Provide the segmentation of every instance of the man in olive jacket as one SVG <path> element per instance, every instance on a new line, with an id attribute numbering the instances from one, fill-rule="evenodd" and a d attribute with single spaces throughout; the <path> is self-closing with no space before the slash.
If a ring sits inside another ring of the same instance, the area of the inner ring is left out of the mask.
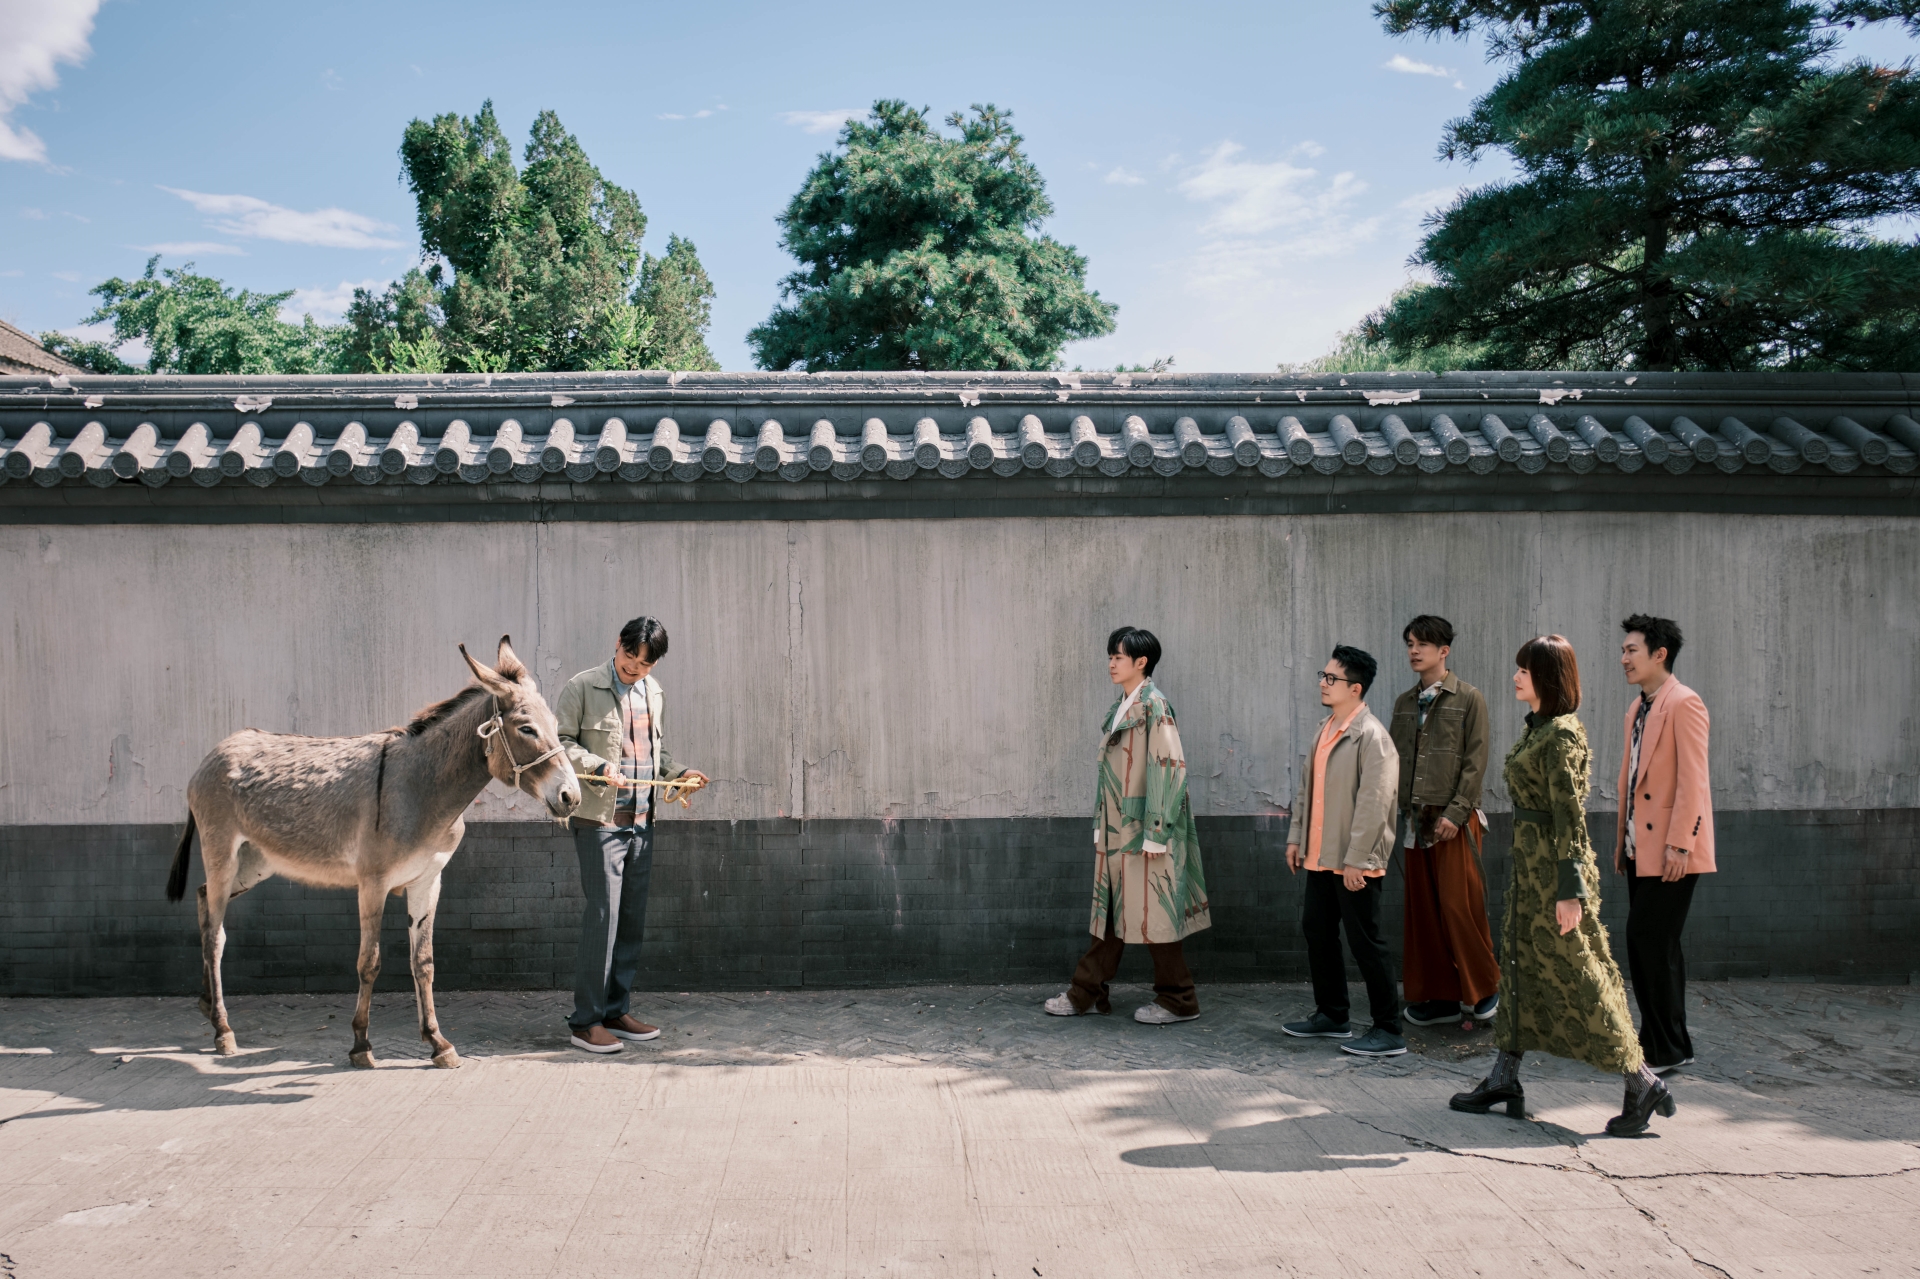
<path id="1" fill-rule="evenodd" d="M 1498 1007 L 1499 967 L 1492 948 L 1480 862 L 1484 825 L 1478 812 L 1488 760 L 1488 713 L 1483 694 L 1447 669 L 1455 631 L 1444 618 L 1422 614 L 1403 629 L 1410 665 L 1419 681 L 1396 700 L 1390 729 L 1400 760 L 1398 801 L 1405 882 L 1403 976 L 1407 1022 L 1422 1026 L 1460 1018 L 1463 1003 L 1478 1020 L 1492 1020 Z"/>
<path id="2" fill-rule="evenodd" d="M 651 670 L 667 654 L 668 636 L 662 623 L 645 615 L 629 621 L 620 631 L 611 660 L 572 677 L 555 702 L 559 738 L 581 785 L 582 801 L 571 822 L 585 904 L 576 971 L 575 1008 L 569 1019 L 572 1046 L 594 1053 L 619 1052 L 623 1042 L 656 1039 L 659 1029 L 639 1021 L 629 1011 L 631 988 L 638 966 L 651 872 L 656 791 L 651 783 L 685 777 L 704 787 L 705 775 L 676 766 L 665 745 L 662 721 L 663 693 Z"/>
<path id="3" fill-rule="evenodd" d="M 1341 1049 L 1360 1056 L 1393 1056 L 1407 1052 L 1390 954 L 1380 934 L 1379 917 L 1386 868 L 1394 845 L 1394 802 L 1400 761 L 1390 735 L 1364 704 L 1364 696 L 1378 672 L 1374 658 L 1355 647 L 1339 646 L 1320 673 L 1320 701 L 1330 710 L 1302 767 L 1300 784 L 1291 807 L 1286 857 L 1290 873 L 1306 869 L 1302 922 L 1317 1009 L 1308 1019 L 1283 1024 L 1282 1031 L 1293 1036 L 1352 1040 L 1346 970 L 1339 940 L 1342 929 L 1366 984 L 1373 1024 L 1366 1035 Z"/>

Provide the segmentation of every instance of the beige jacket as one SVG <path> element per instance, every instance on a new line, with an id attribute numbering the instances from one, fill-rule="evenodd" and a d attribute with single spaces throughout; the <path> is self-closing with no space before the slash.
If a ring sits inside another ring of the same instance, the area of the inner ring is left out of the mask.
<path id="1" fill-rule="evenodd" d="M 1320 864 L 1323 869 L 1385 870 L 1395 842 L 1399 755 L 1386 728 L 1364 704 L 1334 743 L 1328 756 L 1324 792 Z M 1300 781 L 1291 809 L 1287 844 L 1305 846 L 1312 818 L 1314 752 L 1309 748 L 1299 770 Z"/>
<path id="2" fill-rule="evenodd" d="M 621 745 L 622 719 L 608 663 L 572 676 L 561 692 L 555 707 L 559 737 L 568 760 L 577 776 L 618 770 Z M 687 770 L 675 766 L 664 744 L 662 689 L 650 674 L 644 680 L 650 719 L 650 736 L 655 778 L 672 781 Z M 604 824 L 612 821 L 615 810 L 615 787 L 583 781 L 581 804 L 574 817 Z"/>

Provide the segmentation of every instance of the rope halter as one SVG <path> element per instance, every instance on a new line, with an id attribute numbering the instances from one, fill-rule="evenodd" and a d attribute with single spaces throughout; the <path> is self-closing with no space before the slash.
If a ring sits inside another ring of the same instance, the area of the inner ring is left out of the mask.
<path id="1" fill-rule="evenodd" d="M 476 733 L 485 743 L 484 753 L 491 757 L 496 742 L 501 746 L 508 764 L 513 770 L 513 786 L 518 790 L 522 774 L 551 758 L 563 754 L 563 746 L 557 745 L 525 764 L 519 763 L 515 758 L 507 737 L 504 733 L 505 726 L 496 695 L 492 698 L 493 712 L 491 718 L 481 724 Z"/>

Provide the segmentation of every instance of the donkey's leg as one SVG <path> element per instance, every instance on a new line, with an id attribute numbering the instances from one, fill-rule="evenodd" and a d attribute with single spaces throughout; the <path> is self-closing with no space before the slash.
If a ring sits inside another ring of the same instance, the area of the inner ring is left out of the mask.
<path id="1" fill-rule="evenodd" d="M 439 1031 L 433 996 L 433 930 L 441 884 L 441 871 L 437 868 L 407 887 L 410 962 L 416 993 L 421 1037 L 432 1046 L 434 1065 L 444 1068 L 457 1068 L 462 1063 L 455 1048 Z"/>
<path id="2" fill-rule="evenodd" d="M 199 887 L 197 903 L 202 939 L 203 961 L 203 988 L 201 1006 L 214 1031 L 216 1053 L 230 1055 L 237 1051 L 236 1039 L 229 1023 L 223 995 L 221 964 L 225 943 L 224 916 L 231 897 L 237 862 L 236 851 L 241 839 L 237 832 L 203 823 L 200 829 L 202 860 L 207 880 Z"/>
<path id="3" fill-rule="evenodd" d="M 354 1040 L 350 1056 L 351 1065 L 370 1069 L 375 1064 L 368 1034 L 371 1000 L 380 965 L 379 944 L 386 889 L 382 884 L 362 882 L 358 892 L 361 933 L 357 970 L 360 981 L 359 995 L 352 1021 Z"/>

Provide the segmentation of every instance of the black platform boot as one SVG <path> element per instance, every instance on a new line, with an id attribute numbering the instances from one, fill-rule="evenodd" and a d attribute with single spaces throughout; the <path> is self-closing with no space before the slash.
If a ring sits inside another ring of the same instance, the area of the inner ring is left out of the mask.
<path id="1" fill-rule="evenodd" d="M 1500 1050 L 1490 1074 L 1474 1090 L 1453 1095 L 1450 1100 L 1450 1109 L 1475 1114 L 1486 1114 L 1495 1106 L 1505 1104 L 1509 1117 L 1525 1119 L 1524 1090 L 1518 1076 L 1522 1053 Z"/>
<path id="2" fill-rule="evenodd" d="M 1675 1115 L 1676 1104 L 1671 1092 L 1663 1080 L 1644 1066 L 1626 1075 L 1626 1089 L 1622 1113 L 1607 1122 L 1605 1132 L 1614 1137 L 1629 1137 L 1641 1135 L 1649 1130 L 1651 1116 L 1656 1110 L 1666 1118 Z"/>

